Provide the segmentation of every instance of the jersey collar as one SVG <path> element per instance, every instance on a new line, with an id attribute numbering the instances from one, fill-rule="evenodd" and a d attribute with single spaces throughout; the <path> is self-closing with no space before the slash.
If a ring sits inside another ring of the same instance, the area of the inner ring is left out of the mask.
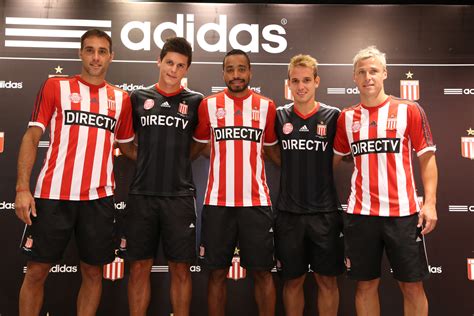
<path id="1" fill-rule="evenodd" d="M 159 88 L 158 83 L 156 83 L 155 86 L 156 90 L 161 94 L 166 97 L 171 97 L 176 95 L 180 93 L 184 88 L 183 86 L 179 86 L 181 87 L 176 91 L 169 93 L 164 92 L 164 91 Z"/>

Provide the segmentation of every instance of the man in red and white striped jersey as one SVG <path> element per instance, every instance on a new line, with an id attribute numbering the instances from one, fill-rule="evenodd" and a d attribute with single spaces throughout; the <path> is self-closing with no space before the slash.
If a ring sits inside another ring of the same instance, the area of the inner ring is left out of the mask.
<path id="1" fill-rule="evenodd" d="M 356 295 L 356 307 L 358 315 L 379 315 L 378 287 L 380 279 L 381 260 L 384 248 L 391 265 L 394 278 L 398 281 L 403 294 L 405 315 L 428 315 L 428 304 L 422 282 L 429 274 L 423 236 L 434 229 L 437 221 L 436 206 L 437 168 L 434 152 L 435 148 L 427 118 L 422 108 L 415 102 L 399 99 L 385 94 L 384 84 L 387 74 L 385 55 L 372 45 L 360 51 L 354 58 L 354 80 L 360 92 L 360 103 L 343 111 L 339 117 L 334 148 L 334 164 L 339 163 L 343 156 L 352 154 L 355 166 L 351 181 L 351 191 L 344 223 L 346 265 L 349 277 L 358 280 Z M 417 202 L 412 163 L 412 153 L 413 149 L 418 157 L 423 184 L 425 201 L 421 210 Z"/>
<path id="2" fill-rule="evenodd" d="M 134 135 L 131 116 L 131 106 L 127 93 L 107 83 L 105 78 L 108 67 L 113 58 L 111 37 L 102 31 L 93 28 L 82 35 L 79 55 L 82 61 L 81 75 L 67 78 L 51 78 L 46 80 L 39 92 L 29 125 L 21 144 L 18 161 L 18 174 L 15 203 L 17 216 L 28 225 L 22 241 L 22 251 L 29 256 L 26 273 L 20 293 L 19 308 L 20 315 L 38 315 L 42 304 L 45 281 L 52 264 L 61 259 L 73 232 L 79 252 L 82 282 L 77 301 L 77 315 L 95 315 L 101 297 L 102 265 L 113 262 L 115 246 L 113 238 L 115 213 L 113 199 L 114 182 L 113 173 L 113 142 L 121 143 L 121 149 L 132 155 L 135 151 L 133 141 Z M 30 191 L 30 178 L 41 136 L 49 125 L 51 142 L 45 161 L 38 178 L 34 198 Z"/>
<path id="3" fill-rule="evenodd" d="M 255 93 L 247 87 L 252 76 L 249 56 L 241 50 L 232 50 L 226 54 L 223 64 L 223 76 L 227 87 L 224 91 L 204 99 L 199 108 L 199 122 L 194 134 L 194 140 L 199 143 L 211 143 L 210 168 L 202 215 L 202 230 L 200 256 L 211 270 L 208 288 L 209 315 L 224 315 L 226 299 L 226 274 L 231 263 L 236 242 L 240 249 L 241 266 L 253 272 L 256 287 L 255 294 L 260 315 L 273 315 L 275 306 L 275 292 L 271 270 L 274 266 L 273 229 L 273 217 L 268 187 L 266 181 L 262 150 L 275 150 L 277 141 L 274 125 L 276 110 L 273 101 Z"/>

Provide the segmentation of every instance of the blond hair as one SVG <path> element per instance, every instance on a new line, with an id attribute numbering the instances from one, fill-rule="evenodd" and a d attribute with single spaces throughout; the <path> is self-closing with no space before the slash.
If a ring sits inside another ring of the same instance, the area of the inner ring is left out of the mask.
<path id="1" fill-rule="evenodd" d="M 309 55 L 306 55 L 300 54 L 292 57 L 288 66 L 288 75 L 289 77 L 290 70 L 298 66 L 312 68 L 313 70 L 314 77 L 316 78 L 318 74 L 317 73 L 317 69 L 318 63 L 316 59 Z"/>
<path id="2" fill-rule="evenodd" d="M 356 66 L 359 61 L 364 60 L 368 58 L 374 58 L 379 61 L 382 65 L 384 70 L 386 70 L 386 55 L 376 48 L 376 46 L 372 45 L 360 50 L 354 57 L 353 60 L 353 65 L 354 71 Z"/>

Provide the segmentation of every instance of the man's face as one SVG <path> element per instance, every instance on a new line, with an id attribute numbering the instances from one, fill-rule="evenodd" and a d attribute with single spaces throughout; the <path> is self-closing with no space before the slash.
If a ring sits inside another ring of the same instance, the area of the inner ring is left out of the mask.
<path id="1" fill-rule="evenodd" d="M 247 89 L 249 82 L 251 78 L 251 73 L 250 66 L 247 61 L 246 57 L 243 55 L 231 55 L 226 57 L 224 63 L 223 76 L 225 83 L 231 93 L 239 93 L 244 91 Z"/>
<path id="2" fill-rule="evenodd" d="M 188 68 L 188 57 L 179 53 L 175 52 L 168 52 L 158 64 L 160 71 L 159 85 L 167 85 L 165 86 L 179 89 L 182 78 L 186 75 Z"/>
<path id="3" fill-rule="evenodd" d="M 356 65 L 354 70 L 353 79 L 356 85 L 360 92 L 361 96 L 368 97 L 377 97 L 383 89 L 384 85 L 383 81 L 387 78 L 387 72 L 380 61 L 373 57 L 372 57 L 358 61 Z"/>
<path id="4" fill-rule="evenodd" d="M 315 96 L 315 92 L 316 88 L 318 88 L 320 80 L 318 75 L 315 79 L 313 69 L 309 67 L 297 66 L 290 69 L 289 74 L 289 87 L 293 96 L 295 103 L 300 104 L 305 104 L 309 102 L 314 102 Z"/>
<path id="5" fill-rule="evenodd" d="M 109 43 L 106 38 L 98 37 L 87 37 L 83 43 L 83 48 L 79 51 L 79 56 L 82 61 L 82 74 L 87 77 L 101 79 L 105 78 L 106 73 L 109 66 L 113 58 L 113 54 L 109 48 Z"/>

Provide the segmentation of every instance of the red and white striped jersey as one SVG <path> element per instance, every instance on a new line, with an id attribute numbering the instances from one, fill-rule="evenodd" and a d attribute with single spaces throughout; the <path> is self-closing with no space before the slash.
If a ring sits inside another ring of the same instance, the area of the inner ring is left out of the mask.
<path id="1" fill-rule="evenodd" d="M 339 155 L 347 155 L 352 153 L 354 161 L 354 169 L 351 180 L 351 191 L 348 201 L 347 212 L 354 214 L 397 217 L 410 215 L 419 211 L 412 167 L 412 150 L 414 149 L 419 156 L 427 152 L 436 150 L 426 115 L 421 107 L 416 102 L 389 97 L 383 103 L 375 107 L 367 107 L 361 104 L 344 110 L 339 117 L 336 136 L 334 144 L 334 152 Z"/>
<path id="2" fill-rule="evenodd" d="M 262 154 L 263 145 L 270 146 L 277 143 L 277 138 L 274 128 L 276 109 L 273 101 L 251 91 L 244 98 L 236 98 L 229 95 L 227 90 L 211 96 L 203 100 L 199 108 L 198 118 L 199 122 L 194 134 L 194 140 L 198 142 L 211 142 L 210 168 L 204 204 L 208 205 L 236 207 L 261 206 L 267 206 L 271 205 L 268 186 L 267 186 L 263 159 Z"/>
<path id="3" fill-rule="evenodd" d="M 127 93 L 105 82 L 100 85 L 92 85 L 82 80 L 79 76 L 66 78 L 51 78 L 46 81 L 39 92 L 29 125 L 41 127 L 44 133 L 46 126 L 50 125 L 50 145 L 42 168 L 39 175 L 34 195 L 38 198 L 68 200 L 92 200 L 112 195 L 114 187 L 113 164 L 113 141 L 122 142 L 132 141 L 134 136 L 130 101 Z"/>

